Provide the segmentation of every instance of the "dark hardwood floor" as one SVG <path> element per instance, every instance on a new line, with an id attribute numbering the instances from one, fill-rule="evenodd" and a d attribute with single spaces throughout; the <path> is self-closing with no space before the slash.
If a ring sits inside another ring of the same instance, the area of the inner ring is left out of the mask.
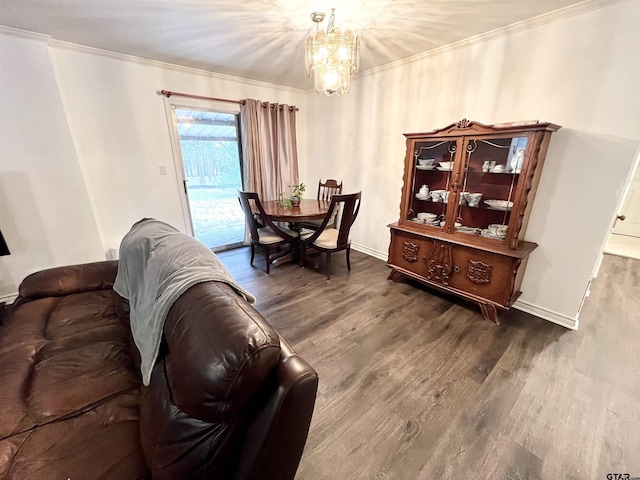
<path id="1" fill-rule="evenodd" d="M 432 291 L 413 282 L 394 283 L 387 280 L 388 269 L 383 261 L 352 251 L 352 271 L 348 273 L 343 254 L 334 255 L 331 280 L 320 272 L 288 265 L 272 269 L 271 275 L 264 274 L 262 257 L 257 256 L 254 268 L 249 266 L 248 248 L 218 254 L 235 278 L 258 298 L 256 308 L 320 374 L 320 384 L 314 416 L 297 480 L 390 479 L 607 479 L 609 473 L 629 473 L 632 478 L 640 475 L 640 261 L 607 255 L 580 317 L 580 331 L 572 331 L 516 310 L 501 314 L 502 326 L 497 327 L 484 320 L 476 306 Z"/>

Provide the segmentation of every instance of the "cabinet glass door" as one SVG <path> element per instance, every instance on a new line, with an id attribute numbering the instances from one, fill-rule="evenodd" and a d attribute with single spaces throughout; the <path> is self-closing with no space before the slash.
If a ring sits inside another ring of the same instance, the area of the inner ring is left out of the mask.
<path id="1" fill-rule="evenodd" d="M 413 166 L 414 172 L 409 201 L 408 220 L 417 224 L 438 228 L 444 228 L 451 183 L 451 176 L 454 169 L 454 158 L 459 144 L 454 140 L 436 140 L 434 141 L 419 141 L 414 144 L 413 157 Z"/>
<path id="2" fill-rule="evenodd" d="M 458 198 L 459 208 L 455 221 L 455 232 L 485 237 L 503 242 L 509 235 L 508 230 L 511 218 L 511 212 L 516 200 L 515 195 L 522 171 L 526 166 L 525 161 L 527 150 L 528 136 L 480 139 L 467 140 L 462 155 L 464 165 L 463 180 Z"/>

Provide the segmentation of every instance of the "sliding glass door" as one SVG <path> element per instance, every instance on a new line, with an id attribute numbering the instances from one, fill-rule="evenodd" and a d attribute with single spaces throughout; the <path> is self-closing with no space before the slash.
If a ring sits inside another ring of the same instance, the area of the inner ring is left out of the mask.
<path id="1" fill-rule="evenodd" d="M 237 192 L 242 189 L 241 162 L 238 130 L 238 115 L 231 113 L 176 108 L 175 112 L 184 174 L 184 192 L 186 196 L 194 236 L 214 251 L 230 248 L 241 245 L 244 239 L 245 218 L 239 204 Z"/>

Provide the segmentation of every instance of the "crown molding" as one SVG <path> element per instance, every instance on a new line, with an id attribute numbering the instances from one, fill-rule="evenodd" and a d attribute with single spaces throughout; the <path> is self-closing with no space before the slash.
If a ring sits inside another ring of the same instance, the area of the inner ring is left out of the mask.
<path id="1" fill-rule="evenodd" d="M 81 53 L 85 53 L 117 60 L 126 61 L 143 65 L 167 69 L 183 73 L 200 75 L 221 80 L 228 81 L 261 87 L 274 88 L 294 93 L 305 94 L 304 90 L 288 86 L 275 84 L 206 70 L 135 56 L 106 50 L 54 39 L 50 39 L 49 44 L 54 47 L 64 49 L 77 51 Z"/>
<path id="2" fill-rule="evenodd" d="M 281 85 L 219 73 L 207 70 L 184 66 L 156 60 L 121 53 L 64 41 L 56 39 L 48 35 L 38 33 L 0 25 L 0 33 L 4 33 L 23 38 L 44 41 L 51 47 L 75 51 L 117 60 L 129 62 L 147 66 L 162 68 L 193 75 L 199 75 L 220 80 L 249 85 L 276 89 L 304 95 L 306 91 L 302 89 Z"/>
<path id="3" fill-rule="evenodd" d="M 400 66 L 413 63 L 435 55 L 463 48 L 468 46 L 524 31 L 612 5 L 625 2 L 630 0 L 586 0 L 580 3 L 505 26 L 500 28 L 439 47 L 396 61 L 360 72 L 354 77 L 355 81 L 363 77 Z M 163 68 L 185 73 L 201 75 L 213 78 L 256 86 L 271 88 L 308 95 L 313 93 L 313 89 L 298 88 L 239 77 L 196 68 L 149 59 L 58 40 L 48 35 L 6 26 L 0 24 L 0 32 L 16 36 L 48 42 L 50 46 L 71 49 L 82 52 L 125 61 Z"/>
<path id="4" fill-rule="evenodd" d="M 52 37 L 48 35 L 16 28 L 3 25 L 0 25 L 0 34 L 6 34 L 23 38 L 35 40 L 48 41 L 52 39 Z"/>
<path id="5" fill-rule="evenodd" d="M 365 76 L 389 69 L 395 68 L 399 66 L 416 62 L 435 55 L 460 49 L 468 46 L 513 34 L 529 30 L 588 12 L 606 7 L 613 4 L 622 3 L 630 0 L 586 0 L 586 1 L 534 17 L 467 38 L 439 47 L 396 61 L 366 70 L 358 74 L 359 77 Z"/>

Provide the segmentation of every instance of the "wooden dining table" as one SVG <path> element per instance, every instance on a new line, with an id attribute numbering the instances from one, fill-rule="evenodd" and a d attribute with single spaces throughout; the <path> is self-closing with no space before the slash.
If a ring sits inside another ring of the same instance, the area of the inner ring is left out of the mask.
<path id="1" fill-rule="evenodd" d="M 322 220 L 325 216 L 329 208 L 330 202 L 321 200 L 309 199 L 301 199 L 299 206 L 293 207 L 282 206 L 278 201 L 266 201 L 262 203 L 263 209 L 272 221 L 283 222 L 288 222 L 292 229 L 296 230 L 296 224 L 302 222 L 310 220 Z"/>
<path id="2" fill-rule="evenodd" d="M 314 220 L 322 220 L 325 216 L 329 209 L 330 203 L 329 201 L 310 199 L 301 199 L 299 206 L 293 207 L 283 206 L 276 200 L 261 202 L 265 213 L 273 222 L 285 222 L 289 224 L 289 228 L 295 231 L 300 231 L 300 223 L 305 221 Z M 289 251 L 284 253 L 273 261 L 272 265 L 277 266 L 294 260 L 294 256 L 295 252 Z M 315 262 L 312 266 L 317 269 L 317 265 Z"/>

